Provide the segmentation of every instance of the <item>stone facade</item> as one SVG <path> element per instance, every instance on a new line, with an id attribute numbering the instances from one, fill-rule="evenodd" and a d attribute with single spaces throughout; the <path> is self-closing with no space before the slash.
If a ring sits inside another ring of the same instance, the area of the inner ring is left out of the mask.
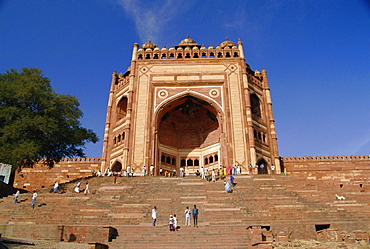
<path id="1" fill-rule="evenodd" d="M 26 168 L 15 175 L 14 187 L 29 190 L 37 189 L 53 185 L 55 181 L 62 183 L 85 177 L 91 176 L 93 171 L 110 169 L 114 171 L 125 171 L 127 166 L 131 166 L 136 174 L 140 174 L 142 167 L 154 165 L 158 175 L 159 167 L 169 171 L 178 170 L 182 166 L 188 167 L 190 174 L 202 167 L 211 169 L 215 167 L 236 164 L 240 165 L 243 173 L 248 173 L 247 166 L 265 164 L 265 169 L 255 168 L 252 173 L 280 174 L 284 172 L 288 174 L 303 176 L 310 180 L 321 180 L 333 185 L 364 192 L 370 191 L 370 156 L 279 157 L 271 100 L 266 71 L 252 71 L 245 61 L 242 41 L 235 44 L 227 39 L 215 48 L 211 45 L 207 48 L 198 44 L 190 38 L 186 38 L 176 46 L 161 49 L 151 42 L 142 45 L 134 44 L 131 65 L 125 74 L 113 73 L 107 111 L 102 158 L 82 158 L 64 159 L 52 169 L 38 165 L 33 168 Z M 275 165 L 275 170 L 271 170 L 271 165 Z"/>
<path id="2" fill-rule="evenodd" d="M 207 48 L 198 44 L 190 38 L 186 38 L 176 46 L 159 48 L 150 41 L 141 46 L 134 44 L 131 65 L 125 74 L 113 72 L 107 113 L 102 160 L 102 171 L 109 167 L 113 171 L 125 170 L 128 165 L 139 173 L 144 166 L 154 165 L 157 175 L 160 168 L 170 171 L 178 171 L 180 167 L 187 167 L 191 173 L 202 168 L 211 168 L 229 165 L 240 165 L 244 173 L 250 163 L 254 166 L 262 164 L 266 166 L 261 173 L 280 173 L 280 165 L 270 92 L 266 72 L 252 71 L 245 61 L 241 40 L 236 44 L 227 39 L 215 48 L 211 45 Z M 274 172 L 271 171 L 271 165 L 275 166 Z"/>

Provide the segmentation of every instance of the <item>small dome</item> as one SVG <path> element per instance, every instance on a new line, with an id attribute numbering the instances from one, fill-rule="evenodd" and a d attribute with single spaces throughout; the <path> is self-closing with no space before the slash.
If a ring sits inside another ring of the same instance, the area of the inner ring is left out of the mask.
<path id="1" fill-rule="evenodd" d="M 229 47 L 233 47 L 235 46 L 235 42 L 234 44 L 233 42 L 228 40 L 228 37 L 226 37 L 226 40 L 219 45 L 221 48 Z"/>
<path id="2" fill-rule="evenodd" d="M 194 45 L 193 50 L 198 50 L 199 49 L 196 45 L 195 47 Z"/>
<path id="3" fill-rule="evenodd" d="M 148 42 L 143 44 L 142 47 L 144 49 L 149 49 L 147 48 L 153 49 L 157 47 L 157 45 L 156 45 L 150 41 L 152 40 L 150 38 Z"/>
<path id="4" fill-rule="evenodd" d="M 160 50 L 157 46 L 154 50 L 155 51 L 159 51 Z"/>
<path id="5" fill-rule="evenodd" d="M 168 50 L 165 45 L 161 50 L 162 51 L 167 51 Z"/>
<path id="6" fill-rule="evenodd" d="M 214 48 L 211 43 L 209 47 L 207 48 L 209 49 L 214 49 Z"/>
<path id="7" fill-rule="evenodd" d="M 186 47 L 185 50 L 191 50 L 191 48 L 190 47 Z"/>
<path id="8" fill-rule="evenodd" d="M 197 44 L 194 40 L 189 37 L 189 36 L 188 34 L 187 38 L 183 39 L 179 44 L 179 46 L 190 45 L 197 45 Z"/>

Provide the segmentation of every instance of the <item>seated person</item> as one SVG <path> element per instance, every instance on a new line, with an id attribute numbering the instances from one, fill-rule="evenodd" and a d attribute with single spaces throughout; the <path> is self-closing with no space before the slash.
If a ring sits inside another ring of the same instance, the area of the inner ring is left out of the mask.
<path id="1" fill-rule="evenodd" d="M 198 169 L 195 174 L 197 177 L 200 176 L 200 173 Z"/>
<path id="2" fill-rule="evenodd" d="M 224 183 L 225 187 L 225 192 L 230 193 L 232 193 L 232 191 L 230 183 L 229 183 L 225 181 Z"/>

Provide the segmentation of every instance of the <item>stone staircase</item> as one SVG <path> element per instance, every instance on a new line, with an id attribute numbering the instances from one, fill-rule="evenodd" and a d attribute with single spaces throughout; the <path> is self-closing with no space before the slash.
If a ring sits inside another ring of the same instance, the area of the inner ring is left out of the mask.
<path id="1" fill-rule="evenodd" d="M 274 236 L 275 240 L 281 237 L 308 239 L 316 238 L 316 232 L 321 226 L 342 230 L 370 230 L 370 192 L 345 192 L 339 187 L 333 187 L 322 181 L 308 181 L 296 176 L 272 175 L 234 176 L 237 183 L 233 193 L 224 193 L 223 181 L 208 182 L 192 176 L 183 178 L 149 177 L 118 178 L 115 185 L 112 177 L 95 177 L 81 180 L 81 191 L 88 180 L 91 193 L 86 195 L 73 191 L 77 181 L 62 185 L 62 192 L 54 195 L 49 188 L 38 190 L 37 205 L 33 210 L 30 205 L 32 193 L 20 194 L 19 203 L 14 204 L 10 196 L 0 200 L 0 232 L 5 237 L 35 238 L 47 240 L 78 242 L 99 242 L 114 248 L 246 248 L 253 245 L 257 248 L 272 248 L 268 241 Z M 200 211 L 198 227 L 184 227 L 184 211 L 187 206 L 192 208 L 195 203 Z M 170 232 L 167 223 L 170 214 L 177 214 L 180 230 L 175 232 Z M 151 226 L 151 208 L 157 206 L 159 213 L 156 227 Z M 346 200 L 340 201 L 336 199 L 335 194 L 346 196 Z M 256 227 L 262 231 L 256 233 Z"/>

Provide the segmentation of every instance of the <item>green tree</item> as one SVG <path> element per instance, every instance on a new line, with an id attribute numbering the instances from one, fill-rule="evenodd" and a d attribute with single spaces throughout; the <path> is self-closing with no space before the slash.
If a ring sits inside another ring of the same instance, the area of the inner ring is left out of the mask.
<path id="1" fill-rule="evenodd" d="M 83 128 L 78 120 L 83 114 L 79 108 L 79 103 L 76 97 L 69 95 L 64 95 L 57 93 L 51 88 L 50 81 L 47 77 L 44 77 L 42 71 L 36 68 L 24 68 L 19 71 L 12 69 L 4 73 L 0 74 L 0 162 L 9 164 L 18 169 L 25 167 L 32 167 L 35 163 L 42 162 L 50 167 L 52 167 L 63 158 L 74 157 L 84 157 L 83 151 L 85 143 L 90 142 L 94 143 L 98 141 L 96 134 L 90 129 Z"/>

